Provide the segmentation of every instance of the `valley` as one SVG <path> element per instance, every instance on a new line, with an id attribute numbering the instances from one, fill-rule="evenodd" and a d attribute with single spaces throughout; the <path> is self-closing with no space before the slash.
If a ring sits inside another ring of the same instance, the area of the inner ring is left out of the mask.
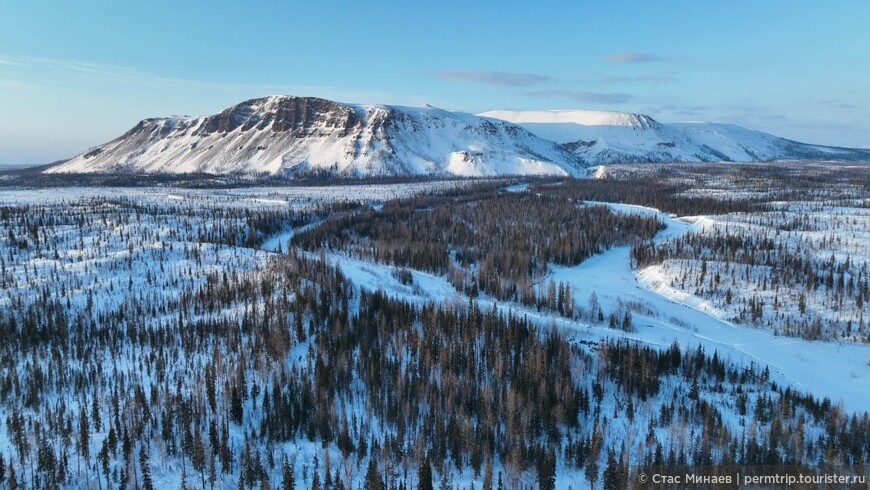
<path id="1" fill-rule="evenodd" d="M 112 186 L 42 187 L 6 181 L 0 191 L 0 306 L 2 421 L 0 425 L 0 484 L 51 487 L 323 488 L 368 488 L 376 478 L 386 488 L 418 488 L 424 478 L 443 488 L 586 488 L 635 482 L 638 466 L 736 464 L 802 467 L 862 464 L 870 453 L 870 344 L 867 271 L 870 173 L 864 165 L 833 163 L 717 164 L 608 166 L 590 169 L 585 178 L 529 177 L 294 185 L 226 182 L 215 189 L 214 176 L 138 184 L 113 179 Z"/>

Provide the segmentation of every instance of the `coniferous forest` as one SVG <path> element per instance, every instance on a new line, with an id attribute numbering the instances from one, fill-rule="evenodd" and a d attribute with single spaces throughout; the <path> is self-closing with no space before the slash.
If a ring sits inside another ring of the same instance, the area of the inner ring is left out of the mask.
<path id="1" fill-rule="evenodd" d="M 404 489 L 625 488 L 636 485 L 639 468 L 668 465 L 761 465 L 817 472 L 823 467 L 858 468 L 870 460 L 869 407 L 813 392 L 813 385 L 788 382 L 800 373 L 700 339 L 691 317 L 677 318 L 685 307 L 664 312 L 637 295 L 612 296 L 603 277 L 583 278 L 604 259 L 625 252 L 624 277 L 635 288 L 712 302 L 704 314 L 734 323 L 732 328 L 792 340 L 802 347 L 841 341 L 844 349 L 863 349 L 870 335 L 867 324 L 870 173 L 862 168 L 774 166 L 675 166 L 667 174 L 655 167 L 627 166 L 599 179 L 506 179 L 293 187 L 271 186 L 209 188 L 177 182 L 162 186 L 43 189 L 3 184 L 0 202 L 0 488 Z M 868 366 L 854 365 L 858 387 Z"/>

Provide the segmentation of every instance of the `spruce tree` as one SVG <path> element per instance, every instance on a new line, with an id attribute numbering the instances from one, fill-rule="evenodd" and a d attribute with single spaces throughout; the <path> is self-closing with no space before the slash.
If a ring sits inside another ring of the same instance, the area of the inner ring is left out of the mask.
<path id="1" fill-rule="evenodd" d="M 603 476 L 603 484 L 605 490 L 620 490 L 623 488 L 623 484 L 621 474 L 621 469 L 615 457 L 613 450 L 611 448 L 608 452 L 607 463 Z"/>
<path id="2" fill-rule="evenodd" d="M 294 490 L 295 486 L 294 475 L 294 470 L 285 457 L 282 466 L 282 490 Z"/>
<path id="3" fill-rule="evenodd" d="M 196 425 L 195 433 L 194 433 L 190 450 L 191 462 L 196 471 L 200 472 L 203 490 L 205 489 L 205 481 L 206 459 L 205 450 L 198 423 Z"/>
<path id="4" fill-rule="evenodd" d="M 432 471 L 430 459 L 427 456 L 420 465 L 418 469 L 418 483 L 417 490 L 433 490 Z"/>
<path id="5" fill-rule="evenodd" d="M 85 408 L 80 408 L 80 416 L 78 444 L 80 453 L 85 461 L 86 477 L 88 477 L 89 459 L 90 445 L 89 447 L 90 440 L 89 423 Z"/>
<path id="6" fill-rule="evenodd" d="M 150 470 L 149 460 L 144 445 L 140 447 L 139 461 L 141 469 L 142 477 L 142 486 L 143 490 L 154 490 L 153 483 Z"/>
<path id="7" fill-rule="evenodd" d="M 232 421 L 238 424 L 242 424 L 244 415 L 243 408 L 243 401 L 242 396 L 235 385 L 231 388 L 230 399 L 230 416 Z"/>
<path id="8" fill-rule="evenodd" d="M 493 482 L 493 471 L 492 460 L 488 457 L 486 461 L 484 472 L 483 481 L 483 490 L 492 490 Z"/>
<path id="9" fill-rule="evenodd" d="M 17 477 L 15 471 L 15 465 L 10 462 L 9 466 L 8 485 L 8 490 L 18 490 L 18 482 Z"/>
<path id="10" fill-rule="evenodd" d="M 379 473 L 378 466 L 374 458 L 370 458 L 368 468 L 365 476 L 364 485 L 364 490 L 383 490 L 383 483 Z"/>
<path id="11" fill-rule="evenodd" d="M 539 458 L 537 473 L 538 488 L 541 490 L 555 490 L 555 453 L 553 448 L 550 448 L 549 452 Z"/>
<path id="12" fill-rule="evenodd" d="M 590 489 L 594 488 L 595 483 L 598 479 L 599 474 L 598 461 L 597 462 L 598 455 L 597 450 L 595 451 L 591 451 L 587 457 L 585 471 L 585 475 L 587 479 L 590 483 Z"/>

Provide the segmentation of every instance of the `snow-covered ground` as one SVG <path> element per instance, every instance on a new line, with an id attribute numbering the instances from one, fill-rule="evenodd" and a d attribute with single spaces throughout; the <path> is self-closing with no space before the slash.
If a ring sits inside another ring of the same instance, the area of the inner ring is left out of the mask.
<path id="1" fill-rule="evenodd" d="M 589 297 L 594 291 L 605 311 L 610 311 L 622 304 L 631 303 L 635 332 L 624 332 L 599 324 L 578 323 L 511 303 L 482 298 L 477 301 L 484 308 L 495 307 L 538 320 L 543 326 L 556 325 L 570 331 L 579 339 L 627 338 L 666 349 L 676 340 L 684 348 L 701 346 L 710 354 L 715 351 L 725 358 L 747 365 L 768 366 L 773 380 L 821 398 L 828 397 L 835 403 L 840 402 L 850 411 L 863 411 L 870 407 L 870 346 L 846 342 L 808 341 L 791 337 L 776 336 L 773 332 L 735 324 L 727 320 L 724 312 L 711 307 L 707 301 L 672 289 L 650 270 L 633 271 L 629 264 L 630 247 L 618 247 L 593 257 L 574 267 L 551 266 L 553 280 L 570 284 L 578 305 L 587 306 Z M 372 290 L 381 290 L 406 300 L 468 302 L 467 298 L 442 277 L 414 270 L 413 285 L 403 285 L 394 275 L 394 266 L 373 263 L 339 254 L 329 254 L 329 259 L 340 265 L 344 273 L 357 285 Z M 653 209 L 623 204 L 607 204 L 617 212 L 655 214 L 668 226 L 656 236 L 657 242 L 670 239 L 712 224 L 708 218 L 678 219 Z"/>
<path id="2" fill-rule="evenodd" d="M 725 313 L 712 307 L 704 300 L 672 289 L 653 274 L 644 271 L 634 272 L 629 266 L 629 247 L 620 247 L 590 259 L 574 268 L 554 268 L 555 279 L 569 281 L 579 300 L 595 291 L 603 305 L 614 305 L 618 300 L 635 301 L 650 309 L 650 314 L 634 313 L 635 332 L 624 335 L 655 345 L 669 345 L 674 339 L 684 346 L 702 345 L 709 352 L 715 351 L 740 362 L 752 362 L 769 366 L 774 378 L 818 397 L 828 397 L 835 402 L 842 401 L 847 409 L 864 411 L 870 406 L 870 346 L 846 342 L 808 341 L 790 337 L 775 336 L 773 332 L 734 324 L 724 318 Z M 659 216 L 669 227 L 656 238 L 665 240 L 704 226 L 704 220 L 679 220 L 659 212 Z"/>
<path id="3" fill-rule="evenodd" d="M 84 309 L 90 292 L 94 292 L 96 311 L 112 311 L 125 302 L 147 304 L 173 300 L 203 284 L 207 273 L 258 271 L 268 264 L 277 250 L 287 251 L 292 236 L 317 222 L 294 229 L 286 229 L 260 242 L 259 249 L 196 241 L 200 235 L 218 224 L 244 226 L 243 215 L 211 220 L 209 210 L 247 210 L 310 209 L 327 202 L 364 201 L 376 209 L 383 200 L 454 188 L 463 182 L 448 182 L 384 185 L 193 190 L 174 188 L 72 188 L 41 190 L 25 189 L 0 191 L 0 206 L 33 206 L 33 210 L 65 210 L 89 216 L 89 225 L 81 228 L 72 220 L 35 233 L 44 243 L 57 244 L 56 251 L 33 253 L 30 247 L 6 247 L 4 257 L 15 257 L 4 264 L 8 287 L 0 296 L 0 309 L 35 291 L 61 290 L 68 308 Z M 632 311 L 634 331 L 608 328 L 605 323 L 566 319 L 557 315 L 483 296 L 474 300 L 483 309 L 495 309 L 530 318 L 545 328 L 559 328 L 578 344 L 589 346 L 602 340 L 623 338 L 666 350 L 676 340 L 685 350 L 701 346 L 709 354 L 716 351 L 722 359 L 747 366 L 769 367 L 772 380 L 810 394 L 840 402 L 850 412 L 866 411 L 870 405 L 870 347 L 854 342 L 807 341 L 729 322 L 730 313 L 713 303 L 673 287 L 658 267 L 631 270 L 629 247 L 617 247 L 595 256 L 574 267 L 550 266 L 550 278 L 570 284 L 578 306 L 586 309 L 593 291 L 604 312 L 625 309 Z M 470 299 L 451 285 L 445 276 L 411 270 L 412 282 L 403 285 L 395 268 L 334 252 L 323 252 L 329 262 L 336 263 L 356 286 L 386 293 L 409 302 L 466 305 Z M 655 215 L 668 226 L 654 238 L 660 243 L 691 233 L 713 230 L 722 222 L 708 217 L 678 218 L 646 207 L 607 203 L 616 212 Z M 314 458 L 330 454 L 334 462 L 343 458 L 335 445 L 326 448 L 302 437 L 270 449 L 289 455 L 297 470 L 297 486 L 310 485 Z M 637 423 L 615 418 L 605 431 L 607 441 L 625 441 L 633 430 L 644 430 L 661 398 L 638 407 Z M 180 483 L 180 460 L 154 448 L 151 453 L 156 486 L 177 488 Z M 701 396 L 720 407 L 730 427 L 737 429 L 753 418 L 734 415 L 733 394 L 727 388 L 720 393 L 704 392 Z M 580 471 L 559 461 L 557 488 L 584 488 L 590 485 Z M 152 375 L 138 372 L 136 363 L 107 358 L 105 364 L 150 382 Z M 463 488 L 481 483 L 467 467 L 454 475 L 454 481 Z M 303 362 L 312 345 L 308 342 L 292 346 L 287 362 Z M 203 359 L 190 358 L 170 370 L 176 377 L 186 369 L 202 371 Z M 142 213 L 138 219 L 126 219 L 139 204 L 180 213 Z M 687 387 L 666 379 L 661 399 L 685 392 Z M 0 451 L 12 454 L 6 423 L 0 427 Z M 348 480 L 359 485 L 365 468 L 348 464 Z M 244 428 L 233 424 L 231 438 L 237 448 L 245 442 Z M 106 433 L 93 433 L 92 459 Z M 347 408 L 349 413 L 362 417 L 366 414 L 363 404 Z M 531 187 L 525 183 L 505 187 L 510 192 L 525 192 Z M 534 473 L 526 471 L 519 479 L 526 485 L 534 485 Z M 230 317 L 242 315 L 238 305 L 218 313 Z M 249 398 L 244 409 L 253 416 L 259 411 Z M 854 234 L 849 247 L 863 243 L 864 235 Z M 660 440 L 668 440 L 665 427 L 656 427 Z M 158 320 L 171 322 L 176 317 L 159 313 Z M 853 255 L 866 256 L 866 249 L 853 248 Z M 202 316 L 201 311 L 192 313 L 193 320 Z M 219 483 L 218 488 L 236 487 Z M 602 412 L 609 416 L 610 404 Z M 607 393 L 608 401 L 617 394 Z"/>
<path id="4" fill-rule="evenodd" d="M 415 182 L 414 183 L 313 186 L 248 187 L 226 189 L 191 189 L 176 187 L 78 187 L 34 188 L 0 188 L 0 205 L 48 205 L 96 198 L 117 199 L 128 199 L 142 204 L 165 205 L 175 203 L 185 203 L 189 205 L 243 208 L 294 207 L 348 201 L 382 201 L 408 197 L 422 193 L 437 192 L 469 185 L 470 181 L 454 180 Z"/>

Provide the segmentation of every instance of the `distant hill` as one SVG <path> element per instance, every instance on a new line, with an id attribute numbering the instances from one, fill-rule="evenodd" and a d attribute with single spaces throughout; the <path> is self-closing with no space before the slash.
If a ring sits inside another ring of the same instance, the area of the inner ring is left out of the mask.
<path id="1" fill-rule="evenodd" d="M 870 151 L 814 145 L 796 142 L 765 133 L 727 124 L 705 123 L 682 123 L 670 124 L 660 123 L 648 115 L 618 112 L 572 110 L 568 111 L 498 111 L 486 112 L 480 115 L 518 124 L 541 137 L 554 141 L 573 153 L 586 165 L 644 162 L 705 162 L 726 161 L 741 162 L 787 160 L 844 160 L 851 161 L 870 160 Z"/>

